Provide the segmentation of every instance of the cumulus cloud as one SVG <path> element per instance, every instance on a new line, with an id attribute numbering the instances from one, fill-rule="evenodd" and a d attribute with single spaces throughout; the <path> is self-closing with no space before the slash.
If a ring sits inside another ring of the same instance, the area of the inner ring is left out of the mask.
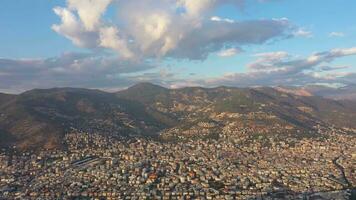
<path id="1" fill-rule="evenodd" d="M 97 46 L 96 37 L 97 39 L 97 33 L 93 32 L 90 32 L 86 31 L 82 23 L 78 20 L 77 16 L 72 13 L 69 9 L 59 7 L 55 7 L 54 10 L 55 14 L 57 14 L 61 19 L 61 24 L 58 24 L 52 25 L 52 29 L 58 33 L 64 36 L 70 40 L 77 46 L 85 48 L 93 48 Z"/>
<path id="2" fill-rule="evenodd" d="M 312 69 L 317 66 L 324 63 L 329 63 L 333 61 L 337 58 L 342 57 L 353 55 L 356 55 L 356 48 L 352 48 L 338 49 L 333 49 L 329 51 L 323 52 L 314 53 L 306 58 L 300 59 L 290 59 L 291 57 L 285 52 L 275 52 L 260 54 L 258 54 L 259 58 L 254 62 L 248 65 L 249 69 L 257 71 L 278 71 L 283 70 L 293 72 L 291 71 L 297 72 L 305 70 Z"/>
<path id="3" fill-rule="evenodd" d="M 100 45 L 101 47 L 110 48 L 116 51 L 121 54 L 123 58 L 131 58 L 133 57 L 133 53 L 128 48 L 126 40 L 121 39 L 119 35 L 119 30 L 115 27 L 105 27 L 100 29 Z"/>
<path id="4" fill-rule="evenodd" d="M 121 60 L 116 57 L 109 57 L 105 55 L 98 55 L 82 53 L 66 53 L 58 57 L 43 59 L 0 59 L 0 91 L 19 92 L 33 88 L 68 87 L 102 88 L 113 88 L 117 86 L 123 87 L 128 85 L 133 82 L 123 75 L 155 68 L 150 63 L 146 63 Z"/>
<path id="5" fill-rule="evenodd" d="M 186 11 L 185 15 L 190 18 L 197 18 L 201 17 L 202 13 L 205 13 L 213 8 L 217 3 L 217 1 L 215 0 L 198 0 L 194 1 L 188 0 L 178 0 L 178 5 L 183 7 Z"/>
<path id="6" fill-rule="evenodd" d="M 87 48 L 105 48 L 117 52 L 123 59 L 143 59 L 169 57 L 179 59 L 204 60 L 211 52 L 217 52 L 229 46 L 236 48 L 250 44 L 259 44 L 272 39 L 288 35 L 291 28 L 288 20 L 256 20 L 237 22 L 233 20 L 211 16 L 217 8 L 225 4 L 232 4 L 238 6 L 243 6 L 244 0 L 154 0 L 132 0 L 128 1 L 110 0 L 92 0 L 88 1 L 76 0 L 67 0 L 67 7 L 63 8 L 58 7 L 53 10 L 61 18 L 61 23 L 52 26 L 53 30 L 69 39 L 77 46 Z M 103 16 L 110 6 L 115 7 L 117 18 L 108 19 Z"/>
<path id="7" fill-rule="evenodd" d="M 108 0 L 66 0 L 66 6 L 53 8 L 54 14 L 58 16 L 59 21 L 51 26 L 52 30 L 71 41 L 75 45 L 93 53 L 66 53 L 56 57 L 44 59 L 0 59 L 0 91 L 21 91 L 34 88 L 51 87 L 63 87 L 116 88 L 116 84 L 122 87 L 145 78 L 149 81 L 166 83 L 165 86 L 177 80 L 172 73 L 163 71 L 157 72 L 148 72 L 144 71 L 157 67 L 151 63 L 161 58 L 175 59 L 204 60 L 212 53 L 216 53 L 221 56 L 232 56 L 242 51 L 243 45 L 260 44 L 277 39 L 291 36 L 292 26 L 287 19 L 272 19 L 241 21 L 214 16 L 218 8 L 226 4 L 232 5 L 242 8 L 246 0 Z M 266 2 L 260 0 L 256 2 Z"/>
<path id="8" fill-rule="evenodd" d="M 197 60 L 203 60 L 212 52 L 220 51 L 226 47 L 230 47 L 239 48 L 244 45 L 255 44 L 261 44 L 271 39 L 275 38 L 284 34 L 286 29 L 289 25 L 286 21 L 276 20 L 253 20 L 247 21 L 230 23 L 213 21 L 209 21 L 201 25 L 201 28 L 193 30 L 185 37 L 181 39 L 178 45 L 175 49 L 168 53 L 169 56 L 182 59 L 187 58 Z"/>
<path id="9" fill-rule="evenodd" d="M 281 85 L 286 86 L 298 86 L 310 84 L 326 84 L 345 85 L 356 84 L 356 73 L 352 72 L 345 72 L 339 70 L 349 68 L 346 66 L 332 66 L 332 61 L 342 57 L 356 55 L 354 48 L 348 48 L 344 49 L 333 49 L 329 51 L 314 53 L 304 58 L 301 58 L 282 51 L 278 52 L 272 52 L 255 54 L 256 60 L 247 66 L 250 70 L 244 73 L 226 73 L 225 75 L 213 78 L 197 79 L 193 77 L 189 79 L 185 78 L 180 78 L 171 73 L 167 76 L 163 76 L 162 74 L 157 72 L 153 73 L 147 73 L 139 75 L 130 76 L 130 80 L 134 80 L 136 82 L 147 81 L 162 85 L 167 87 L 176 88 L 192 86 L 197 86 L 214 87 L 223 85 L 226 86 L 243 87 L 264 86 L 277 86 Z"/>
<path id="10" fill-rule="evenodd" d="M 325 66 L 325 64 L 329 64 L 336 59 L 347 56 L 356 55 L 356 48 L 346 48 L 344 49 L 333 49 L 329 51 L 315 53 L 305 58 L 296 58 L 290 55 L 286 52 L 272 52 L 257 54 L 257 59 L 248 65 L 249 71 L 245 73 L 228 73 L 221 77 L 213 78 L 206 80 L 197 81 L 201 84 L 213 86 L 220 85 L 241 86 L 239 87 L 254 86 L 298 85 L 302 85 L 316 83 L 327 83 L 356 84 L 355 73 L 351 72 L 335 72 L 346 67 L 341 67 Z"/>
<path id="11" fill-rule="evenodd" d="M 91 31 L 95 30 L 98 25 L 99 27 L 99 21 L 100 23 L 101 16 L 106 10 L 106 9 L 111 2 L 113 0 L 68 0 L 68 6 L 70 10 L 73 10 L 77 12 L 80 19 L 84 26 L 86 30 Z"/>
<path id="12" fill-rule="evenodd" d="M 243 87 L 256 86 L 301 85 L 318 83 L 337 84 L 356 84 L 356 73 L 341 71 L 348 66 L 333 66 L 332 61 L 343 57 L 356 55 L 356 48 L 346 48 L 344 49 L 333 49 L 329 51 L 314 53 L 304 58 L 297 57 L 282 51 L 278 52 L 271 52 L 256 54 L 256 60 L 247 65 L 249 70 L 244 73 L 228 73 L 219 77 L 204 79 L 205 80 L 194 77 L 188 78 L 181 77 L 168 69 L 162 68 L 158 72 L 154 63 L 145 63 L 127 60 L 123 60 L 116 57 L 109 57 L 106 55 L 99 55 L 83 53 L 66 53 L 60 56 L 46 59 L 0 59 L 0 91 L 13 92 L 20 92 L 34 88 L 72 87 L 98 88 L 112 91 L 129 86 L 138 82 L 147 81 L 173 88 L 187 86 L 217 86 L 222 85 Z"/>

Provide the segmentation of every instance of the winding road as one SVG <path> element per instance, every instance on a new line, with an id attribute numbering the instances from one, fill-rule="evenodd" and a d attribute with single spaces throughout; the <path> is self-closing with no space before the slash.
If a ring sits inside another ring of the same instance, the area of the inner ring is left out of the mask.
<path id="1" fill-rule="evenodd" d="M 341 156 L 337 156 L 339 157 L 334 158 L 332 162 L 333 162 L 333 163 L 341 172 L 342 176 L 344 180 L 347 185 L 348 188 L 352 188 L 352 186 L 351 181 L 350 183 L 346 176 L 344 169 L 344 167 L 337 162 L 338 160 L 338 158 L 339 160 Z"/>

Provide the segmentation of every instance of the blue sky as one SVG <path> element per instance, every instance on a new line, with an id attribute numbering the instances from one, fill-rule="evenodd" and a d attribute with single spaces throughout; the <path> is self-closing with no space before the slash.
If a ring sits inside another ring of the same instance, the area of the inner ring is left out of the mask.
<path id="1" fill-rule="evenodd" d="M 263 85 L 272 86 L 278 84 L 292 85 L 313 84 L 321 82 L 330 83 L 355 84 L 354 77 L 356 56 L 354 51 L 356 46 L 356 1 L 348 0 L 244 0 L 244 6 L 239 5 L 243 0 L 202 1 L 184 0 L 133 0 L 128 3 L 115 0 L 98 0 L 90 2 L 74 0 L 56 0 L 52 1 L 32 0 L 2 0 L 0 9 L 0 91 L 17 92 L 38 87 L 53 87 L 57 86 L 88 87 L 112 90 L 123 88 L 141 81 L 149 81 L 170 87 L 194 85 L 211 86 L 221 85 L 246 86 Z M 330 53 L 322 60 L 297 66 L 293 65 L 309 58 L 318 53 Z M 258 79 L 264 74 L 279 80 L 274 82 Z M 75 25 L 65 20 L 64 12 L 73 16 Z M 286 72 L 293 68 L 299 68 L 298 74 L 292 75 Z M 250 67 L 255 62 L 263 62 L 264 66 Z M 232 54 L 222 56 L 224 51 L 232 49 Z M 319 70 L 326 65 L 334 70 Z M 331 74 L 337 74 L 338 78 L 332 78 Z M 55 65 L 49 60 L 57 60 Z M 283 57 L 274 58 L 277 54 Z M 91 77 L 84 80 L 83 76 Z M 223 31 L 229 31 L 225 36 Z M 60 12 L 55 13 L 54 8 Z"/>

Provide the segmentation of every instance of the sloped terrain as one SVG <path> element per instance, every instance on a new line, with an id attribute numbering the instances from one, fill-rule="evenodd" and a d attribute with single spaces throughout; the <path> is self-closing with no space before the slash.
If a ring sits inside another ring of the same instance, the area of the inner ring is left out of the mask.
<path id="1" fill-rule="evenodd" d="M 245 130 L 249 132 L 284 133 L 298 137 L 316 135 L 318 126 L 327 127 L 333 125 L 337 127 L 356 127 L 355 109 L 356 105 L 353 101 L 337 101 L 315 96 L 303 96 L 280 91 L 272 88 L 235 88 L 223 87 L 207 89 L 208 88 L 187 88 L 170 90 L 149 84 L 141 84 L 118 93 L 119 97 L 141 102 L 146 105 L 148 109 L 153 110 L 175 121 L 177 125 L 171 128 L 162 131 L 161 135 L 175 136 L 174 139 L 185 137 L 201 137 L 212 136 L 214 137 L 225 130 Z M 219 125 L 213 125 L 208 123 L 209 121 L 218 122 Z M 135 96 L 140 93 L 140 97 Z"/>
<path id="2" fill-rule="evenodd" d="M 301 87 L 276 87 L 277 90 L 300 95 L 305 96 L 318 96 L 330 99 L 339 100 L 351 100 L 355 101 L 356 99 L 356 85 L 349 85 L 337 88 L 319 85 L 309 85 Z"/>
<path id="3" fill-rule="evenodd" d="M 32 90 L 19 95 L 0 95 L 0 125 L 1 147 L 10 147 L 14 145 L 21 149 L 57 148 L 61 147 L 64 134 L 73 129 L 92 133 L 110 134 L 115 137 L 152 137 L 170 140 L 200 138 L 216 138 L 239 133 L 254 135 L 278 134 L 295 137 L 318 136 L 318 127 L 356 128 L 356 104 L 352 101 L 337 101 L 315 96 L 302 96 L 280 91 L 272 88 L 236 88 L 222 87 L 209 89 L 196 87 L 172 90 L 148 83 L 141 83 L 130 88 L 116 93 L 109 93 L 97 90 L 65 88 L 59 88 L 44 90 Z"/>
<path id="4" fill-rule="evenodd" d="M 142 104 L 118 98 L 112 94 L 94 90 L 63 88 L 65 89 L 35 90 L 23 93 L 4 106 L 1 111 L 0 124 L 2 136 L 9 139 L 2 144 L 15 144 L 20 148 L 52 148 L 61 146 L 63 134 L 73 128 L 83 131 L 94 132 L 105 132 L 116 135 L 121 135 L 152 134 L 165 127 L 164 124 L 154 120 L 145 110 Z M 141 130 L 145 130 L 144 134 Z"/>

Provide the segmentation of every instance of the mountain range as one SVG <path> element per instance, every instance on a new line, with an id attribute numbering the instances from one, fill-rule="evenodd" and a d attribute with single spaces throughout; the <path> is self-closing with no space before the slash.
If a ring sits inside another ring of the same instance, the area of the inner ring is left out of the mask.
<path id="1" fill-rule="evenodd" d="M 44 149 L 62 148 L 64 135 L 72 130 L 109 134 L 116 137 L 149 137 L 165 140 L 176 140 L 200 137 L 222 137 L 221 133 L 234 132 L 233 130 L 249 130 L 257 133 L 276 134 L 288 133 L 288 136 L 313 136 L 318 134 L 316 127 L 356 128 L 356 102 L 351 100 L 336 100 L 315 95 L 311 92 L 303 93 L 296 93 L 294 89 L 261 87 L 257 88 L 241 88 L 225 87 L 209 88 L 193 87 L 178 89 L 169 89 L 148 83 L 140 83 L 129 88 L 115 93 L 110 93 L 98 90 L 71 88 L 37 89 L 29 91 L 16 95 L 0 94 L 0 146 L 4 148 L 15 146 L 19 149 Z"/>
<path id="2" fill-rule="evenodd" d="M 304 96 L 318 96 L 331 99 L 340 100 L 356 100 L 356 85 L 349 85 L 341 87 L 332 87 L 320 85 L 305 85 L 307 86 L 297 87 L 276 87 L 276 89 L 278 89 L 282 91 Z"/>

